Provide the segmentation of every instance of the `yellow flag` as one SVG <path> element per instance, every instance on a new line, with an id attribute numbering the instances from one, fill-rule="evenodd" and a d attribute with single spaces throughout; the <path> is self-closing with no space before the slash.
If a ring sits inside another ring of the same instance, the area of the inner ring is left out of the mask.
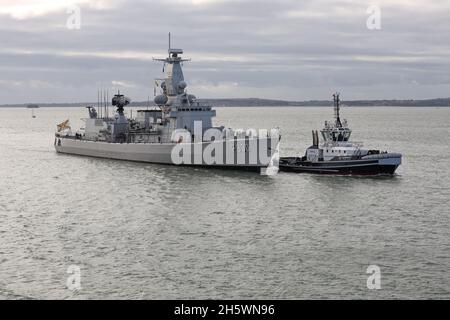
<path id="1" fill-rule="evenodd" d="M 60 132 L 66 129 L 71 129 L 71 127 L 69 125 L 69 119 L 67 119 L 67 120 L 57 125 L 57 131 Z"/>

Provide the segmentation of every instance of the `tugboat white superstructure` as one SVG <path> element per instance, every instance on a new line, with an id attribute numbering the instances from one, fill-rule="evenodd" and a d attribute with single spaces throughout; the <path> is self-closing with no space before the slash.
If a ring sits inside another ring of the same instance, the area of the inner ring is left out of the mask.
<path id="1" fill-rule="evenodd" d="M 116 107 L 115 117 L 109 117 L 105 111 L 101 117 L 93 106 L 88 107 L 89 118 L 85 119 L 85 127 L 73 134 L 67 120 L 60 124 L 55 135 L 55 148 L 58 153 L 62 153 L 125 160 L 165 164 L 189 165 L 261 171 L 271 166 L 277 166 L 278 146 L 280 135 L 278 129 L 261 131 L 251 130 L 233 130 L 222 126 L 213 128 L 212 119 L 217 113 L 211 106 L 199 103 L 193 95 L 187 93 L 181 62 L 186 61 L 180 57 L 182 50 L 170 48 L 169 40 L 169 56 L 164 59 L 154 59 L 163 62 L 166 73 L 164 78 L 156 81 L 161 90 L 161 94 L 155 97 L 154 102 L 159 107 L 149 110 L 138 110 L 135 118 L 128 118 L 124 112 L 124 107 L 130 103 L 130 99 L 119 93 L 112 98 L 112 105 Z"/>
<path id="2" fill-rule="evenodd" d="M 326 174 L 347 174 L 362 175 L 393 174 L 401 163 L 402 154 L 396 153 L 392 153 L 382 152 L 378 150 L 371 150 L 364 148 L 362 144 L 349 141 L 352 132 L 346 120 L 341 121 L 340 114 L 340 102 L 339 93 L 333 94 L 334 100 L 334 105 L 335 121 L 325 121 L 324 128 L 320 131 L 324 143 L 319 147 L 319 135 L 317 131 L 312 131 L 313 141 L 313 145 L 306 150 L 305 156 L 301 157 L 284 157 L 280 158 L 280 170 L 290 172 L 306 172 Z"/>

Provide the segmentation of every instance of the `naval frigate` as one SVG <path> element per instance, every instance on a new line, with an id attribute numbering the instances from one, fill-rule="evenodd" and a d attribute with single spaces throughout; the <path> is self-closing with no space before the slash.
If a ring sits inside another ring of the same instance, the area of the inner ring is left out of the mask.
<path id="1" fill-rule="evenodd" d="M 87 106 L 88 118 L 82 119 L 86 125 L 73 133 L 68 120 L 58 124 L 54 144 L 57 153 L 164 164 L 214 167 L 230 169 L 239 169 L 266 172 L 269 167 L 271 172 L 278 170 L 278 147 L 281 137 L 278 129 L 265 130 L 243 129 L 235 130 L 221 126 L 213 126 L 212 118 L 216 116 L 216 112 L 211 105 L 200 103 L 193 94 L 188 94 L 181 63 L 189 60 L 182 58 L 183 50 L 170 48 L 170 35 L 168 55 L 165 59 L 153 59 L 163 63 L 164 77 L 155 81 L 161 93 L 154 98 L 155 108 L 138 110 L 135 118 L 125 115 L 125 108 L 132 100 L 119 92 L 111 100 L 112 106 L 116 108 L 114 116 L 108 116 L 109 112 L 102 112 L 103 107 Z"/>

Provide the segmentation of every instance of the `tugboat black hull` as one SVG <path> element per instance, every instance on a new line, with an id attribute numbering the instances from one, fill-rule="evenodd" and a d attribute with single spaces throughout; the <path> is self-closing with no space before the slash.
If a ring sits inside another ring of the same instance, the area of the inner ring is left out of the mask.
<path id="1" fill-rule="evenodd" d="M 283 172 L 303 173 L 326 174 L 349 175 L 393 175 L 401 162 L 401 156 L 396 155 L 392 157 L 376 159 L 339 161 L 322 161 L 314 162 L 304 161 L 299 158 L 280 158 L 279 170 Z"/>

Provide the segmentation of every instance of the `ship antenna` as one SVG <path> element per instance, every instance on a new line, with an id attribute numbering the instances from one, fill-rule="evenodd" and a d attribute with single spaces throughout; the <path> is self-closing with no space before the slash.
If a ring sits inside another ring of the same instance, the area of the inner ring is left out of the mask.
<path id="1" fill-rule="evenodd" d="M 105 114 L 105 90 L 103 87 L 102 92 L 102 119 L 104 118 Z"/>
<path id="2" fill-rule="evenodd" d="M 169 55 L 170 58 L 171 43 L 171 34 L 169 31 L 168 36 L 168 40 L 169 48 L 168 46 L 169 51 L 168 49 Z"/>
<path id="3" fill-rule="evenodd" d="M 97 110 L 99 110 L 99 91 L 97 88 Z"/>
<path id="4" fill-rule="evenodd" d="M 106 89 L 104 89 L 104 119 L 106 116 L 106 111 L 107 113 L 106 108 L 106 103 L 107 99 L 106 101 L 107 98 L 106 93 Z"/>
<path id="5" fill-rule="evenodd" d="M 105 91 L 106 90 L 102 89 L 102 103 L 101 101 L 102 109 L 102 120 L 105 116 L 105 101 L 104 103 L 105 99 Z"/>
<path id="6" fill-rule="evenodd" d="M 109 118 L 109 88 L 107 91 L 107 116 L 105 117 Z"/>

